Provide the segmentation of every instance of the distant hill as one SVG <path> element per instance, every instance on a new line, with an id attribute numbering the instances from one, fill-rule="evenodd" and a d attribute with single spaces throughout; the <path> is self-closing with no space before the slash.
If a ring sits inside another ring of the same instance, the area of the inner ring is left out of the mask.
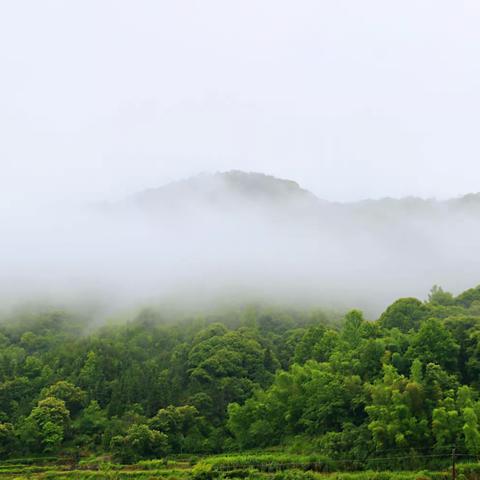
<path id="1" fill-rule="evenodd" d="M 128 203 L 151 211 L 160 210 L 203 208 L 223 209 L 274 207 L 279 206 L 283 207 L 310 208 L 318 206 L 321 202 L 310 192 L 302 188 L 294 181 L 282 179 L 260 173 L 249 173 L 236 170 L 222 173 L 208 174 L 202 174 L 157 188 L 146 190 L 136 194 L 128 199 Z"/>
<path id="2" fill-rule="evenodd" d="M 320 207 L 324 213 L 326 207 L 338 214 L 345 212 L 363 215 L 385 213 L 400 215 L 430 214 L 443 212 L 462 211 L 466 213 L 480 213 L 480 193 L 473 193 L 443 201 L 415 197 L 371 199 L 354 202 L 340 203 L 321 199 L 292 180 L 282 179 L 261 173 L 233 170 L 226 172 L 220 172 L 212 174 L 203 173 L 193 177 L 137 193 L 128 198 L 125 203 L 150 210 L 178 208 L 186 208 L 199 205 L 220 208 L 236 206 L 269 206 L 290 207 L 310 209 Z"/>
<path id="3" fill-rule="evenodd" d="M 424 295 L 435 283 L 455 293 L 480 282 L 480 194 L 472 194 L 449 200 L 424 199 L 411 197 L 398 199 L 387 198 L 345 203 L 324 200 L 292 181 L 258 173 L 232 171 L 201 175 L 137 193 L 104 209 L 94 223 L 82 224 L 74 239 L 54 239 L 60 244 L 54 252 L 61 252 L 67 244 L 72 251 L 61 264 L 81 253 L 87 258 L 74 271 L 78 278 L 89 264 L 97 282 L 101 281 L 127 299 L 132 290 L 144 297 L 181 298 L 181 302 L 223 298 L 249 298 L 324 306 L 357 306 L 376 314 L 396 297 Z M 88 233 L 89 250 L 85 249 L 84 231 Z"/>
<path id="4" fill-rule="evenodd" d="M 375 316 L 398 296 L 422 296 L 435 284 L 455 293 L 480 283 L 480 193 L 443 201 L 417 198 L 375 199 L 348 203 L 332 202 L 315 195 L 294 182 L 259 173 L 231 172 L 205 174 L 140 192 L 113 204 L 74 210 L 67 207 L 19 220 L 3 230 L 2 245 L 7 260 L 0 271 L 0 302 L 29 296 L 53 298 L 100 298 L 108 304 L 129 305 L 154 301 L 193 306 L 226 300 L 232 302 L 263 301 L 288 305 L 314 305 L 334 308 L 361 307 Z"/>

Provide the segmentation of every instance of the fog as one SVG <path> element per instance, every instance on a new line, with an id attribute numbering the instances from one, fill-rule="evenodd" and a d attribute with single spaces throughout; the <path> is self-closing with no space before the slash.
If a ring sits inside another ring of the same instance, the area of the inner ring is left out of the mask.
<path id="1" fill-rule="evenodd" d="M 475 197 L 448 202 L 428 201 L 417 199 L 385 200 L 344 204 L 323 201 L 293 183 L 257 174 L 231 172 L 225 174 L 203 175 L 161 188 L 140 193 L 115 203 L 45 209 L 5 215 L 1 222 L 2 264 L 0 283 L 4 306 L 32 299 L 54 305 L 97 302 L 100 312 L 110 313 L 138 306 L 167 305 L 182 308 L 205 308 L 217 304 L 237 304 L 256 302 L 307 308 L 312 306 L 339 309 L 361 306 L 369 316 L 375 316 L 393 300 L 401 296 L 425 297 L 433 284 L 440 284 L 456 293 L 477 284 L 480 261 L 477 251 L 480 240 L 480 198 Z"/>
<path id="2" fill-rule="evenodd" d="M 152 0 L 87 0 L 79 2 L 21 0 L 0 3 L 0 193 L 3 205 L 11 205 L 119 199 L 131 193 L 208 171 L 242 170 L 259 171 L 295 180 L 324 199 L 344 201 L 372 198 L 409 196 L 448 198 L 478 190 L 479 163 L 480 67 L 480 4 L 474 0 L 455 2 L 434 0 L 391 2 L 381 0 L 297 1 L 274 0 L 231 2 L 217 0 L 168 2 Z"/>
<path id="3" fill-rule="evenodd" d="M 197 306 L 222 302 L 263 301 L 299 305 L 360 306 L 375 317 L 392 299 L 410 294 L 424 298 L 434 282 L 455 292 L 480 283 L 478 200 L 448 201 L 480 190 L 480 145 L 477 132 L 480 119 L 480 4 L 476 2 L 350 0 L 331 2 L 266 0 L 261 2 L 113 0 L 73 2 L 23 0 L 0 3 L 0 300 L 4 306 L 30 301 L 83 304 L 93 299 L 106 311 L 153 303 Z M 295 181 L 313 194 L 255 196 L 236 193 L 217 176 L 181 183 L 197 174 L 231 170 L 256 171 Z M 136 193 L 174 183 L 161 192 L 153 204 Z M 204 189 L 217 192 L 216 203 Z M 380 200 L 386 196 L 407 201 Z"/>

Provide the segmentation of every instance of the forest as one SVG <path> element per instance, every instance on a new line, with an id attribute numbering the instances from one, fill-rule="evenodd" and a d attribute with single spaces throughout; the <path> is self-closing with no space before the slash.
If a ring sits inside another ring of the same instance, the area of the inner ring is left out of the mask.
<path id="1" fill-rule="evenodd" d="M 343 315 L 319 310 L 307 311 L 250 306 L 200 315 L 169 315 L 153 309 L 144 309 L 127 321 L 111 321 L 99 326 L 85 315 L 61 310 L 24 308 L 5 316 L 0 326 L 0 452 L 2 459 L 69 455 L 77 461 L 92 455 L 105 455 L 122 464 L 189 455 L 230 455 L 245 452 L 283 452 L 320 455 L 324 463 L 355 471 L 373 466 L 376 460 L 384 458 L 382 468 L 413 465 L 448 458 L 453 446 L 464 459 L 475 460 L 480 452 L 480 285 L 455 296 L 435 285 L 424 302 L 414 298 L 401 298 L 389 306 L 376 321 L 366 320 L 361 311 L 352 310 Z"/>

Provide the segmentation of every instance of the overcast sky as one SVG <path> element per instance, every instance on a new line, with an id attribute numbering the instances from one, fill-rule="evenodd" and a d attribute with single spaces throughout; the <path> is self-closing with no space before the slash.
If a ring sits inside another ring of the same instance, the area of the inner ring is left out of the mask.
<path id="1" fill-rule="evenodd" d="M 112 199 L 200 172 L 235 169 L 260 171 L 295 180 L 321 197 L 334 200 L 349 200 L 370 197 L 414 195 L 445 197 L 480 190 L 480 2 L 456 0 L 364 0 L 144 1 L 140 0 L 22 1 L 0 1 L 0 192 L 3 207 L 29 202 Z"/>

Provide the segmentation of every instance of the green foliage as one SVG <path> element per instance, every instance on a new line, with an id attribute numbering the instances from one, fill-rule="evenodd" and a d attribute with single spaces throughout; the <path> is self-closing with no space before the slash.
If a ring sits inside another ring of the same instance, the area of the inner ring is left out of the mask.
<path id="1" fill-rule="evenodd" d="M 164 462 L 167 455 L 215 453 L 267 447 L 316 452 L 320 469 L 380 468 L 375 459 L 390 450 L 387 464 L 397 469 L 407 451 L 409 460 L 402 463 L 407 468 L 419 468 L 424 450 L 440 456 L 454 445 L 466 455 L 480 455 L 480 307 L 479 286 L 455 297 L 434 286 L 426 303 L 407 297 L 396 301 L 375 321 L 367 321 L 359 310 L 349 311 L 342 320 L 317 312 L 282 311 L 252 307 L 181 319 L 147 309 L 125 324 L 109 325 L 81 334 L 81 321 L 65 312 L 54 311 L 16 316 L 0 325 L 0 457 L 50 453 L 70 457 L 75 465 L 82 456 L 105 457 L 103 464 L 113 456 L 116 460 L 129 463 L 145 459 Z M 228 473 L 209 461 L 200 461 L 194 475 L 252 478 L 264 468 L 255 465 L 250 454 L 249 459 L 230 464 Z M 277 455 L 271 462 L 294 478 L 304 467 L 287 469 Z M 151 463 L 150 471 L 162 470 L 163 465 Z"/>
<path id="2" fill-rule="evenodd" d="M 16 441 L 14 427 L 11 423 L 0 423 L 0 458 L 4 458 L 11 453 L 14 453 L 16 445 Z"/>
<path id="3" fill-rule="evenodd" d="M 476 302 L 480 301 L 480 285 L 474 288 L 469 289 L 459 295 L 455 299 L 455 304 L 463 307 L 468 308 L 472 306 Z"/>
<path id="4" fill-rule="evenodd" d="M 64 439 L 66 431 L 69 425 L 70 418 L 70 414 L 63 401 L 54 397 L 48 397 L 39 401 L 37 405 L 23 423 L 20 433 L 20 437 L 27 445 L 31 445 L 32 451 L 37 451 L 49 452 L 56 451 Z"/>
<path id="5" fill-rule="evenodd" d="M 402 298 L 393 303 L 381 316 L 379 320 L 380 324 L 385 328 L 397 328 L 403 332 L 407 332 L 412 329 L 416 329 L 424 319 L 429 315 L 429 308 L 417 299 L 413 298 Z"/>
<path id="6" fill-rule="evenodd" d="M 147 425 L 139 424 L 135 424 L 129 427 L 125 435 L 113 437 L 111 444 L 112 452 L 115 458 L 124 463 L 132 463 L 141 458 L 155 457 L 162 456 L 167 452 L 168 445 L 168 441 L 167 437 L 164 433 L 151 429 Z"/>
<path id="7" fill-rule="evenodd" d="M 431 290 L 428 296 L 428 300 L 430 304 L 434 305 L 449 306 L 454 304 L 455 302 L 454 298 L 452 294 L 443 290 L 439 285 L 434 285 Z"/>
<path id="8" fill-rule="evenodd" d="M 108 418 L 105 411 L 101 409 L 97 401 L 92 400 L 88 406 L 83 410 L 74 423 L 74 429 L 77 434 L 78 443 L 81 445 L 87 446 L 92 449 L 101 444 L 103 434 L 109 422 Z"/>
<path id="9" fill-rule="evenodd" d="M 452 335 L 440 320 L 432 318 L 424 321 L 417 332 L 413 335 L 407 355 L 412 360 L 417 359 L 424 364 L 434 363 L 451 371 L 455 371 L 458 363 L 459 346 L 455 341 Z"/>
<path id="10" fill-rule="evenodd" d="M 64 401 L 67 408 L 72 415 L 75 415 L 85 404 L 86 396 L 85 392 L 68 381 L 59 381 L 54 384 L 44 389 L 41 394 L 42 398 L 54 397 Z"/>
<path id="11" fill-rule="evenodd" d="M 298 343 L 295 350 L 294 361 L 297 363 L 303 363 L 309 359 L 313 359 L 317 356 L 317 352 L 321 356 L 326 353 L 324 349 L 316 350 L 317 345 L 321 342 L 325 334 L 326 330 L 322 324 L 318 326 L 313 326 L 307 329 Z"/>
<path id="12" fill-rule="evenodd" d="M 150 427 L 165 434 L 168 440 L 169 451 L 178 452 L 183 452 L 202 451 L 206 440 L 204 435 L 205 425 L 204 419 L 200 417 L 197 409 L 192 406 L 181 406 L 179 407 L 169 406 L 164 409 L 160 409 L 156 415 L 149 422 Z"/>
<path id="13" fill-rule="evenodd" d="M 373 443 L 378 450 L 412 447 L 421 448 L 429 443 L 429 422 L 426 409 L 424 391 L 422 385 L 398 373 L 392 365 L 385 365 L 383 379 L 379 380 L 369 387 L 371 401 L 366 408 L 369 419 L 368 427 L 372 434 Z"/>
<path id="14" fill-rule="evenodd" d="M 463 427 L 463 431 L 465 438 L 465 444 L 469 452 L 477 456 L 480 452 L 480 435 L 477 415 L 474 409 L 470 407 L 466 407 L 463 411 L 465 422 Z"/>

